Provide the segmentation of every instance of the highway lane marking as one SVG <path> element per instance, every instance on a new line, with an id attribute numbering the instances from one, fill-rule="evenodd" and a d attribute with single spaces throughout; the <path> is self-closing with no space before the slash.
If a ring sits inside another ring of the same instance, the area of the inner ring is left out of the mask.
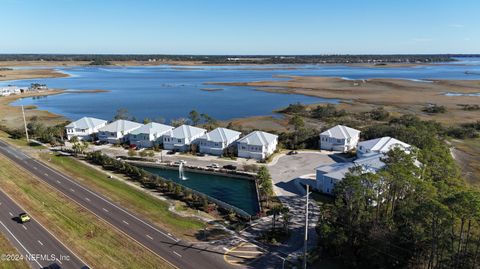
<path id="1" fill-rule="evenodd" d="M 102 208 L 105 212 L 109 212 L 107 209 L 103 208 Z"/>
<path id="2" fill-rule="evenodd" d="M 85 197 L 86 202 L 87 201 L 89 201 L 91 200 L 87 197 Z"/>
<path id="3" fill-rule="evenodd" d="M 39 240 L 37 240 L 38 243 L 43 246 L 44 244 Z"/>
<path id="4" fill-rule="evenodd" d="M 178 242 L 178 240 L 174 238 L 173 238 L 171 234 L 169 235 L 153 226 L 147 223 L 141 219 L 135 216 L 124 209 L 109 201 L 103 197 L 94 192 L 78 183 L 74 181 L 62 174 L 58 172 L 46 165 L 34 159 L 32 159 L 32 161 L 40 165 L 61 177 L 65 179 L 73 184 L 90 193 L 103 201 L 121 211 L 126 214 L 145 225 L 175 242 Z"/>
<path id="5" fill-rule="evenodd" d="M 39 169 L 35 166 L 32 167 L 36 170 L 37 170 Z"/>
<path id="6" fill-rule="evenodd" d="M 17 242 L 27 253 L 29 256 L 33 256 L 32 255 L 27 249 L 15 236 L 5 225 L 1 220 L 0 223 L 8 232 Z M 43 266 L 37 261 L 39 260 L 34 259 L 34 261 L 41 267 L 39 268 L 43 268 Z"/>
<path id="7" fill-rule="evenodd" d="M 173 251 L 173 253 L 180 257 L 182 257 L 182 255 L 181 255 L 175 251 Z"/>
<path id="8" fill-rule="evenodd" d="M 14 215 L 10 212 L 9 211 L 10 216 L 12 216 Z"/>
<path id="9" fill-rule="evenodd" d="M 48 177 L 49 175 L 46 173 L 43 174 Z"/>
<path id="10" fill-rule="evenodd" d="M 25 226 L 21 226 L 26 230 L 27 230 L 27 227 Z"/>
<path id="11" fill-rule="evenodd" d="M 130 225 L 129 224 L 127 221 L 123 220 L 123 224 L 124 222 L 126 225 Z"/>
<path id="12" fill-rule="evenodd" d="M 147 234 L 146 237 L 147 237 L 152 240 L 153 240 L 153 236 L 152 238 L 151 236 Z"/>
<path id="13" fill-rule="evenodd" d="M 75 190 L 71 188 L 70 187 L 70 191 L 75 192 Z"/>
<path id="14" fill-rule="evenodd" d="M 69 182 L 80 187 L 82 189 L 90 193 L 113 207 L 137 220 L 148 227 L 168 238 L 175 242 L 179 242 L 174 238 L 170 237 L 160 230 L 132 214 L 115 204 L 109 201 L 105 198 L 90 190 L 60 173 L 39 161 L 31 157 L 32 162 L 37 164 L 57 175 L 65 179 Z M 148 247 L 147 247 L 130 235 L 122 230 L 120 227 L 114 225 L 103 217 L 97 216 L 102 219 L 113 227 L 118 229 L 121 232 L 147 249 L 173 267 L 178 269 L 178 267 L 160 255 L 155 251 Z M 69 197 L 70 199 L 86 209 L 95 214 L 91 209 L 84 206 L 73 198 Z M 65 194 L 67 194 L 49 184 L 48 180 L 40 179 L 52 187 Z M 71 252 L 73 253 L 70 249 L 61 242 L 60 243 L 64 246 Z M 1 142 L 0 140 L 0 144 L 4 144 L 8 147 L 10 145 Z M 77 256 L 77 258 L 85 264 L 88 264 L 83 261 Z M 27 167 L 22 167 L 29 172 Z M 52 236 L 52 234 L 47 230 Z"/>
<path id="15" fill-rule="evenodd" d="M 61 182 L 58 180 L 55 181 L 60 184 Z"/>

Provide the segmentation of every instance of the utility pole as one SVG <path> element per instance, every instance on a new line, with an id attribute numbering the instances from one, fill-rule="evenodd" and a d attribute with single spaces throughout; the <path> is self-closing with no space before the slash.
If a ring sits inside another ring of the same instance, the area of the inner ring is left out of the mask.
<path id="1" fill-rule="evenodd" d="M 305 212 L 306 210 L 305 217 L 305 226 L 304 245 L 304 250 L 303 265 L 303 269 L 306 269 L 307 267 L 307 251 L 308 233 L 308 225 L 309 207 L 309 186 L 310 185 L 306 184 L 306 192 L 307 190 L 306 199 L 306 203 Z"/>
<path id="2" fill-rule="evenodd" d="M 27 127 L 25 114 L 24 109 L 23 103 L 21 106 L 22 110 L 24 125 L 25 131 L 27 142 L 29 142 L 29 137 Z"/>

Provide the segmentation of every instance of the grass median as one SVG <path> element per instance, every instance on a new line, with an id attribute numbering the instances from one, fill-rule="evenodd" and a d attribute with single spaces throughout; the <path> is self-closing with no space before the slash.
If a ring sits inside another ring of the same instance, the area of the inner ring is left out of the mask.
<path id="1" fill-rule="evenodd" d="M 21 255 L 20 254 L 15 247 L 13 247 L 6 237 L 2 234 L 0 232 L 0 254 L 2 257 L 0 260 L 0 268 L 5 269 L 29 269 L 30 267 L 25 260 L 12 260 L 8 259 L 8 257 L 12 256 Z"/>
<path id="2" fill-rule="evenodd" d="M 59 156 L 51 154 L 45 153 L 40 155 L 40 158 L 47 163 L 78 180 L 84 185 L 109 198 L 118 204 L 144 217 L 159 226 L 166 229 L 177 236 L 189 239 L 193 239 L 196 233 L 200 230 L 206 227 L 206 223 L 193 218 L 182 217 L 173 213 L 168 210 L 168 203 L 160 200 L 145 192 L 137 189 L 121 181 L 113 179 L 108 179 L 107 174 L 97 170 L 71 157 Z"/>
<path id="3" fill-rule="evenodd" d="M 45 226 L 61 241 L 94 268 L 171 268 L 166 262 L 126 236 L 98 218 L 63 195 L 42 183 L 32 175 L 22 169 L 0 154 L 0 188 L 9 195 L 32 215 L 37 221 Z"/>

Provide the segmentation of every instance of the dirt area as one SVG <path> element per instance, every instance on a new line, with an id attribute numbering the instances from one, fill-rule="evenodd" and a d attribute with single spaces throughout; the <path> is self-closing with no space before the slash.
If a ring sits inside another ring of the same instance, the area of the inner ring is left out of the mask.
<path id="1" fill-rule="evenodd" d="M 286 81 L 269 81 L 238 83 L 208 83 L 219 85 L 251 86 L 263 91 L 291 94 L 300 94 L 317 97 L 342 99 L 345 103 L 344 108 L 348 110 L 357 110 L 361 107 L 369 110 L 376 106 L 382 106 L 393 113 L 411 113 L 416 114 L 425 119 L 435 120 L 447 124 L 476 121 L 480 116 L 480 111 L 465 111 L 458 105 L 463 104 L 480 104 L 480 98 L 475 96 L 444 96 L 445 92 L 464 93 L 480 93 L 480 81 L 444 80 L 437 80 L 430 82 L 419 82 L 395 79 L 346 80 L 339 78 L 289 76 L 290 80 Z M 429 114 L 421 111 L 428 104 L 444 105 L 447 109 L 447 113 Z"/>
<path id="2" fill-rule="evenodd" d="M 60 72 L 56 71 L 52 69 L 15 69 L 11 70 L 0 70 L 0 81 L 15 80 L 25 79 L 44 78 L 50 78 L 67 77 L 70 75 Z"/>
<path id="3" fill-rule="evenodd" d="M 467 180 L 469 184 L 480 186 L 480 140 L 478 137 L 477 139 L 457 140 L 452 140 L 451 143 L 454 147 L 452 153 L 454 157 L 461 169 L 463 177 Z"/>

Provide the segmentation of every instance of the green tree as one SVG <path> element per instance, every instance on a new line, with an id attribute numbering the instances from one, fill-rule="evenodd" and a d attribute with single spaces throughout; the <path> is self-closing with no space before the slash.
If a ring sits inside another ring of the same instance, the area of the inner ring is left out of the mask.
<path id="1" fill-rule="evenodd" d="M 189 112 L 189 119 L 192 125 L 198 125 L 200 123 L 201 117 L 199 113 L 195 110 L 193 110 Z"/>
<path id="2" fill-rule="evenodd" d="M 130 117 L 130 112 L 125 108 L 119 108 L 116 112 L 115 117 L 114 115 L 114 120 L 128 120 Z"/>

